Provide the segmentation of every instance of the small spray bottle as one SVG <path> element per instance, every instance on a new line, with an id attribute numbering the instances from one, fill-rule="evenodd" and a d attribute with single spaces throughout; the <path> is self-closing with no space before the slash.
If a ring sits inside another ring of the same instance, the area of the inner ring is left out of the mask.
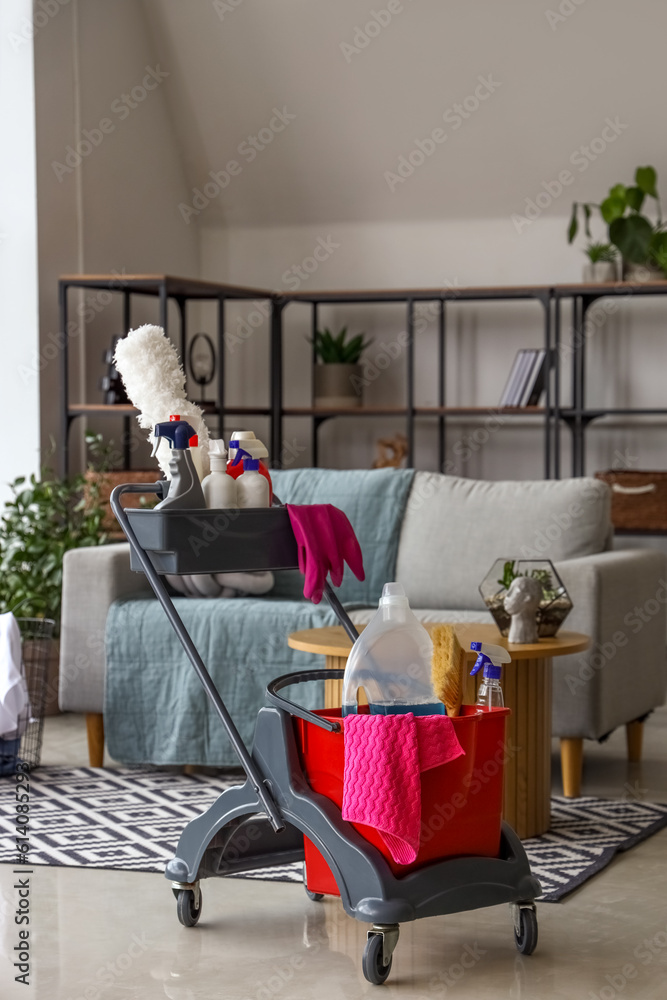
<path id="1" fill-rule="evenodd" d="M 189 423 L 179 420 L 159 423 L 154 427 L 155 444 L 153 450 L 154 456 L 162 438 L 167 440 L 171 449 L 169 466 L 171 475 L 169 490 L 167 497 L 157 505 L 154 509 L 189 509 L 204 508 L 206 504 L 200 481 L 189 447 L 190 440 L 195 432 Z"/>
<path id="2" fill-rule="evenodd" d="M 476 703 L 478 707 L 495 708 L 504 707 L 503 693 L 500 681 L 502 664 L 511 662 L 511 656 L 504 647 L 480 642 L 471 642 L 471 650 L 479 654 L 470 675 L 475 675 L 483 668 L 483 679 L 478 691 L 478 698 Z"/>

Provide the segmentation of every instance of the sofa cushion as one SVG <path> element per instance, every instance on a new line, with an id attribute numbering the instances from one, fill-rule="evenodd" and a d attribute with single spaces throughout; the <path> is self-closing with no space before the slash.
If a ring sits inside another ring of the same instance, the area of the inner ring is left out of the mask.
<path id="1" fill-rule="evenodd" d="M 561 480 L 487 482 L 418 471 L 415 476 L 403 519 L 396 568 L 396 578 L 404 587 L 413 607 L 473 609 L 485 607 L 477 587 L 498 557 L 563 560 L 598 553 L 607 547 L 611 536 L 610 491 L 606 484 L 591 478 Z"/>
<path id="2" fill-rule="evenodd" d="M 302 504 L 330 503 L 344 511 L 353 526 L 363 552 L 365 581 L 358 581 L 347 566 L 338 595 L 342 602 L 377 605 L 384 583 L 394 579 L 400 527 L 414 475 L 414 470 L 381 469 L 377 470 L 331 470 L 310 469 L 276 470 L 271 473 L 275 493 L 283 503 Z M 297 571 L 276 573 L 276 583 L 270 595 L 295 600 L 303 597 L 303 576 Z"/>

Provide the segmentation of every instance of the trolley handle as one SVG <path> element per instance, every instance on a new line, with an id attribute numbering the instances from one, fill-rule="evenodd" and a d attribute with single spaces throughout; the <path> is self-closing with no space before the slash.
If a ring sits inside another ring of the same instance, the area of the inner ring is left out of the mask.
<path id="1" fill-rule="evenodd" d="M 307 671 L 297 671 L 284 675 L 275 679 L 268 684 L 266 690 L 266 700 L 276 707 L 330 732 L 341 732 L 341 722 L 334 721 L 318 715 L 278 695 L 277 692 L 290 685 L 318 680 L 342 680 L 344 676 L 344 669 L 320 669 Z"/>

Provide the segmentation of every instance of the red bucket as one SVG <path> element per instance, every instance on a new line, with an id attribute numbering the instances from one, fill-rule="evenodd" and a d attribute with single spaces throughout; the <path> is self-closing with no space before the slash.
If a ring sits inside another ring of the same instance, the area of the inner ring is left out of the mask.
<path id="1" fill-rule="evenodd" d="M 499 851 L 503 796 L 503 775 L 506 756 L 505 727 L 509 709 L 480 709 L 475 706 L 463 706 L 461 715 L 452 719 L 457 736 L 465 754 L 442 766 L 423 772 L 421 776 L 422 811 L 421 820 L 421 843 L 417 858 L 409 865 L 400 865 L 393 861 L 379 833 L 373 828 L 358 824 L 351 824 L 358 833 L 379 850 L 397 876 L 405 875 L 435 860 L 457 856 L 497 857 Z M 311 788 L 343 808 L 344 737 L 342 732 L 333 733 L 298 718 L 294 719 L 301 763 Z M 334 877 L 324 858 L 311 842 L 305 837 L 305 851 L 307 886 L 310 891 L 340 895 Z M 318 710 L 315 714 L 329 718 L 341 719 L 341 709 Z"/>

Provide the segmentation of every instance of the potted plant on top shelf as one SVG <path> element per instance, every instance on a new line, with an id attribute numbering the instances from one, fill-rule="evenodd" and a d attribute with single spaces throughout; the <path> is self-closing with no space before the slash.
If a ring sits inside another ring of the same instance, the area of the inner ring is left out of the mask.
<path id="1" fill-rule="evenodd" d="M 608 195 L 601 203 L 574 203 L 568 231 L 568 242 L 573 243 L 579 230 L 579 214 L 583 214 L 584 229 L 587 237 L 591 239 L 590 222 L 593 210 L 598 210 L 608 228 L 608 242 L 621 256 L 623 264 L 623 280 L 638 282 L 664 281 L 667 276 L 667 233 L 662 220 L 660 200 L 657 188 L 657 174 L 652 166 L 636 168 L 634 185 L 628 186 L 619 183 L 610 188 Z M 645 208 L 651 201 L 655 203 L 655 220 L 645 213 Z M 597 247 L 606 245 L 592 244 Z"/>
<path id="2" fill-rule="evenodd" d="M 314 407 L 333 409 L 352 408 L 362 406 L 362 385 L 360 361 L 363 351 L 370 345 L 371 341 L 365 341 L 363 332 L 348 339 L 347 327 L 344 327 L 334 336 L 328 328 L 316 332 L 312 341 L 317 362 L 314 367 L 313 388 Z"/>
<path id="3" fill-rule="evenodd" d="M 583 282 L 597 283 L 612 282 L 617 280 L 617 268 L 616 263 L 618 256 L 618 250 L 610 244 L 590 242 L 585 251 L 590 263 L 585 264 L 583 270 Z"/>

